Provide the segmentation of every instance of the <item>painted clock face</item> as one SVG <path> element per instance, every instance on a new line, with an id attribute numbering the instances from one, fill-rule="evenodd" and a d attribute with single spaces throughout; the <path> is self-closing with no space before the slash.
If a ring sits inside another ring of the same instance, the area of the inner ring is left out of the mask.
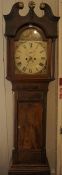
<path id="1" fill-rule="evenodd" d="M 15 60 L 15 66 L 17 70 L 21 73 L 30 74 L 35 74 L 43 71 L 46 65 L 47 61 L 47 42 L 42 40 L 42 38 L 39 32 L 34 28 L 31 28 L 24 30 L 24 32 L 20 35 L 19 40 L 15 42 L 15 56 L 14 54 Z"/>

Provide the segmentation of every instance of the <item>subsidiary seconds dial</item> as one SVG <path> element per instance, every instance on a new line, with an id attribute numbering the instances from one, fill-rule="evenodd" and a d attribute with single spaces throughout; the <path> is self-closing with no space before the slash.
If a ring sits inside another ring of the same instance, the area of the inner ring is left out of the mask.
<path id="1" fill-rule="evenodd" d="M 44 68 L 46 64 L 47 60 L 47 43 L 44 41 L 28 41 L 24 40 L 26 41 L 20 41 L 20 40 L 16 42 L 15 47 L 15 66 L 18 71 L 26 74 L 35 74 L 41 72 L 42 72 L 42 71 Z"/>

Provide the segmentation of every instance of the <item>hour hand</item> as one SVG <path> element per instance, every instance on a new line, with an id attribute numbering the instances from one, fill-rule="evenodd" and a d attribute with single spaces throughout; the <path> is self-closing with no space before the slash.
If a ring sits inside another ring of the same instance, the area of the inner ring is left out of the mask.
<path id="1" fill-rule="evenodd" d="M 33 57 L 32 59 L 32 56 L 29 56 L 28 62 L 32 61 Z"/>

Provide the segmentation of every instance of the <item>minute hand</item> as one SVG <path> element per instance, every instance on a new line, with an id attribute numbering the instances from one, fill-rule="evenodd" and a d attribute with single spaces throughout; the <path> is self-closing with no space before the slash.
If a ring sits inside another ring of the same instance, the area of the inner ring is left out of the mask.
<path id="1" fill-rule="evenodd" d="M 26 69 L 27 67 L 28 66 L 30 61 L 32 61 L 32 57 L 30 56 L 28 61 L 27 62 Z"/>

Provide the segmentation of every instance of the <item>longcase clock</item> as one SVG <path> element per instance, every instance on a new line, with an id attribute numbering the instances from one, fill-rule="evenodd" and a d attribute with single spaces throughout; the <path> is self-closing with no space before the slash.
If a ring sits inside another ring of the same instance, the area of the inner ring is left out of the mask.
<path id="1" fill-rule="evenodd" d="M 57 37 L 57 23 L 59 19 L 59 17 L 54 16 L 51 9 L 49 5 L 45 3 L 41 3 L 40 5 L 40 9 L 45 11 L 44 12 L 44 16 L 40 17 L 37 16 L 34 11 L 35 5 L 35 3 L 31 1 L 29 4 L 29 11 L 27 15 L 25 16 L 20 16 L 19 13 L 19 9 L 23 9 L 24 5 L 22 2 L 14 4 L 11 11 L 8 15 L 4 15 L 5 20 L 6 24 L 6 29 L 5 34 L 7 38 L 7 79 L 12 82 L 12 88 L 15 93 L 15 113 L 14 117 L 15 121 L 14 126 L 14 149 L 12 152 L 12 161 L 10 165 L 8 174 L 11 175 L 39 175 L 50 175 L 50 169 L 46 153 L 46 120 L 47 98 L 48 86 L 50 81 L 54 80 L 54 76 L 55 48 L 55 40 Z"/>

